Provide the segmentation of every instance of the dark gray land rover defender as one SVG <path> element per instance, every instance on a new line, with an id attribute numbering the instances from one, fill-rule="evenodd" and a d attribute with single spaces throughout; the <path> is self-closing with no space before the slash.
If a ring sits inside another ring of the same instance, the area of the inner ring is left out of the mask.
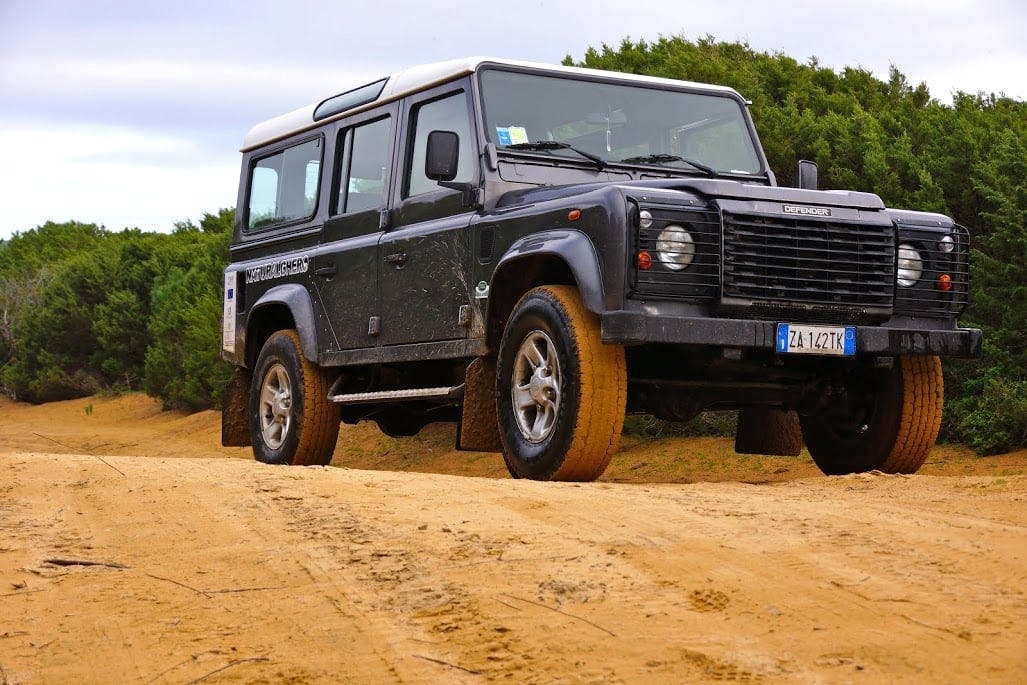
<path id="1" fill-rule="evenodd" d="M 341 424 L 373 419 L 388 436 L 412 436 L 431 421 L 457 421 L 460 449 L 501 452 L 512 476 L 537 479 L 590 480 L 600 477 L 617 448 L 626 411 L 682 422 L 707 409 L 738 409 L 737 451 L 797 455 L 804 443 L 824 473 L 917 471 L 937 438 L 944 400 L 940 356 L 977 356 L 981 331 L 956 327 L 968 293 L 968 232 L 944 215 L 888 209 L 873 193 L 816 190 L 816 166 L 800 162 L 798 188 L 777 187 L 740 94 L 728 88 L 633 75 L 479 58 L 418 67 L 359 87 L 254 127 L 245 141 L 231 266 L 225 272 L 223 356 L 237 367 L 225 394 L 223 444 L 252 446 L 258 461 L 325 465 L 331 458 Z"/>

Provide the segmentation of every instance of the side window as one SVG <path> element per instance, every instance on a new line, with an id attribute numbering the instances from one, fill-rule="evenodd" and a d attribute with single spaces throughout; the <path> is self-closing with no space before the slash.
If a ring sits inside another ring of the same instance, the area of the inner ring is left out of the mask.
<path id="1" fill-rule="evenodd" d="M 338 213 L 349 213 L 384 207 L 385 203 L 391 119 L 387 117 L 352 128 L 345 137 L 339 137 L 350 146 L 349 167 L 341 177 L 338 192 Z"/>
<path id="2" fill-rule="evenodd" d="M 258 229 L 312 216 L 315 209 L 319 185 L 321 161 L 321 139 L 315 139 L 286 149 L 277 153 L 258 159 L 252 167 L 249 190 L 247 225 L 249 229 Z"/>
<path id="3" fill-rule="evenodd" d="M 408 154 L 409 164 L 405 186 L 404 198 L 440 189 L 438 184 L 424 176 L 424 168 L 428 133 L 434 130 L 446 130 L 456 132 L 460 139 L 460 152 L 457 174 L 454 181 L 463 182 L 471 181 L 473 177 L 473 148 L 466 97 L 462 91 L 455 94 L 417 106 L 412 112 L 414 135 L 411 141 L 412 151 Z"/>

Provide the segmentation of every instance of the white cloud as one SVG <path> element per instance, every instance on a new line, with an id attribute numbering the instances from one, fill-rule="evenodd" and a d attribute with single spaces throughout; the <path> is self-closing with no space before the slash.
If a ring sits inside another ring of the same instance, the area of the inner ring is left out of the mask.
<path id="1" fill-rule="evenodd" d="M 340 90 L 383 75 L 350 69 L 343 70 L 317 66 L 301 69 L 284 65 L 144 58 L 126 59 L 122 57 L 49 55 L 38 56 L 20 55 L 0 61 L 0 91 L 8 100 L 1 106 L 8 114 L 67 121 L 121 122 L 139 125 L 185 125 L 200 128 L 212 128 L 229 125 L 237 129 L 322 97 L 337 83 Z"/>
<path id="2" fill-rule="evenodd" d="M 827 67 L 861 66 L 886 79 L 892 63 L 914 84 L 926 81 L 933 96 L 947 103 L 953 90 L 994 92 L 1027 99 L 1027 4 L 1022 0 L 864 0 L 860 2 L 704 0 L 592 0 L 586 4 L 547 0 L 531 0 L 516 5 L 459 0 L 353 3 L 180 0 L 172 4 L 119 0 L 0 0 L 0 136 L 6 163 L 0 167 L 0 237 L 45 221 L 73 218 L 105 223 L 109 227 L 169 228 L 173 222 L 234 203 L 239 161 L 237 150 L 250 125 L 407 66 L 477 54 L 557 63 L 566 53 L 580 60 L 588 47 L 681 34 L 692 39 L 710 34 L 722 41 L 748 41 L 756 51 L 780 51 L 802 61 L 814 55 Z"/>
<path id="3" fill-rule="evenodd" d="M 200 217 L 203 212 L 234 205 L 239 166 L 236 154 L 223 159 L 206 157 L 188 139 L 143 135 L 129 130 L 107 127 L 38 127 L 3 125 L 0 121 L 0 149 L 4 149 L 8 163 L 0 166 L 0 187 L 5 198 L 0 234 L 30 229 L 48 220 L 72 220 L 101 223 L 114 230 L 130 227 L 166 231 L 172 229 L 174 221 Z M 207 158 L 207 162 L 187 169 L 159 164 L 158 159 L 183 155 Z"/>

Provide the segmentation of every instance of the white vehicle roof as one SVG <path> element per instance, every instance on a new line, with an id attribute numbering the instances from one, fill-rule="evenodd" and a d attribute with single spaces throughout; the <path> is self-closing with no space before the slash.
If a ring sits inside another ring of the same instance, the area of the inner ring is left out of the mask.
<path id="1" fill-rule="evenodd" d="M 316 108 L 323 100 L 268 120 L 254 126 L 245 137 L 242 150 L 246 151 L 323 124 L 351 113 L 366 109 L 474 72 L 484 64 L 526 68 L 564 75 L 596 77 L 611 80 L 677 88 L 686 87 L 731 94 L 741 97 L 734 89 L 728 87 L 649 76 L 513 60 L 482 57 L 471 57 L 412 67 L 389 76 L 379 97 L 372 102 L 343 111 L 315 122 L 313 115 Z"/>

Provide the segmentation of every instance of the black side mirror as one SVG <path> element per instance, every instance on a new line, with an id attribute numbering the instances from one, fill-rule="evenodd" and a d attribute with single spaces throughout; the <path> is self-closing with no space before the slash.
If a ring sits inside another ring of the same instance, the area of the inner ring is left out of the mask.
<path id="1" fill-rule="evenodd" d="M 797 167 L 797 187 L 803 189 L 818 190 L 818 166 L 815 162 L 807 160 L 799 160 Z"/>
<path id="2" fill-rule="evenodd" d="M 459 155 L 459 137 L 454 131 L 437 130 L 429 132 L 425 160 L 425 176 L 431 180 L 445 182 L 452 181 L 457 175 Z"/>

